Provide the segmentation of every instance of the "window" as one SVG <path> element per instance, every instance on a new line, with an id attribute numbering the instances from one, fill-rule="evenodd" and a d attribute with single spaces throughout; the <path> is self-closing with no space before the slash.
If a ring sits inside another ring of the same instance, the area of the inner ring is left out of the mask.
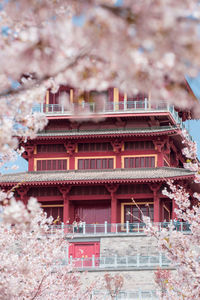
<path id="1" fill-rule="evenodd" d="M 78 169 L 112 169 L 113 167 L 113 158 L 104 159 L 100 158 L 96 159 L 78 159 Z"/>
<path id="2" fill-rule="evenodd" d="M 149 216 L 152 222 L 153 221 L 154 215 L 154 213 L 153 204 L 145 204 L 143 205 L 138 205 L 138 207 L 134 205 L 125 205 L 124 208 L 124 218 L 125 222 L 128 221 L 131 223 L 138 223 L 142 222 L 142 218 L 144 214 L 144 216 Z"/>
<path id="3" fill-rule="evenodd" d="M 28 195 L 29 197 L 33 196 L 31 197 L 46 196 L 61 196 L 61 194 L 58 189 L 57 187 L 36 187 L 38 188 L 34 187 L 36 188 L 32 188 L 28 191 Z"/>
<path id="4" fill-rule="evenodd" d="M 66 150 L 63 144 L 40 144 L 38 145 L 37 146 L 37 152 L 40 153 L 49 153 L 56 152 L 54 153 L 59 152 L 66 152 Z"/>
<path id="5" fill-rule="evenodd" d="M 42 171 L 59 170 L 66 170 L 67 168 L 67 160 L 65 159 L 53 159 L 51 160 L 37 160 L 37 171 Z"/>
<path id="6" fill-rule="evenodd" d="M 78 151 L 81 152 L 94 152 L 107 151 L 111 151 L 113 150 L 111 144 L 108 142 L 104 143 L 79 143 L 78 146 Z"/>
<path id="7" fill-rule="evenodd" d="M 155 157 L 128 157 L 124 159 L 124 168 L 150 168 L 155 167 Z"/>
<path id="8" fill-rule="evenodd" d="M 140 150 L 145 149 L 143 150 L 148 149 L 154 149 L 154 145 L 152 141 L 127 141 L 129 142 L 125 142 L 125 150 Z"/>

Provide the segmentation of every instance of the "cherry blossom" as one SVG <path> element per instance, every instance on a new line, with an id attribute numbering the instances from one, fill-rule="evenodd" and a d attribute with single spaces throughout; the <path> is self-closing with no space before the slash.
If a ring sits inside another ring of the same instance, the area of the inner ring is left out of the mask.
<path id="1" fill-rule="evenodd" d="M 50 235 L 50 226 L 52 223 L 52 218 L 47 218 L 46 214 L 42 211 L 38 202 L 34 198 L 30 198 L 26 208 L 23 203 L 14 199 L 12 191 L 8 194 L 1 191 L 0 197 L 5 203 L 5 198 L 9 198 L 9 205 L 5 206 L 1 209 L 0 236 L 0 255 L 1 263 L 0 286 L 0 299 L 4 300 L 27 299 L 67 299 L 76 300 L 89 299 L 93 285 L 86 287 L 81 284 L 80 278 L 80 274 L 74 271 L 71 265 L 66 265 L 66 251 L 67 243 L 59 230 Z"/>
<path id="2" fill-rule="evenodd" d="M 55 92 L 60 85 L 66 85 L 83 90 L 96 90 L 103 91 L 110 87 L 118 87 L 121 91 L 132 95 L 141 93 L 151 94 L 152 101 L 159 101 L 166 100 L 193 111 L 194 116 L 199 117 L 200 109 L 198 103 L 190 98 L 186 89 L 184 75 L 197 76 L 199 69 L 199 44 L 198 27 L 200 15 L 200 8 L 197 2 L 193 0 L 176 1 L 172 0 L 157 0 L 141 1 L 125 0 L 121 1 L 109 0 L 63 0 L 51 1 L 16 0 L 1 2 L 0 19 L 1 32 L 0 47 L 0 98 L 1 102 L 0 121 L 0 151 L 6 154 L 5 144 L 12 149 L 18 149 L 18 137 L 34 137 L 36 132 L 46 125 L 44 118 L 40 115 L 35 114 L 30 117 L 33 104 L 44 102 L 45 92 L 48 88 Z"/>
<path id="3" fill-rule="evenodd" d="M 175 209 L 177 219 L 168 226 L 160 231 L 155 227 L 151 223 L 148 217 L 143 217 L 147 227 L 147 233 L 156 238 L 158 243 L 159 250 L 163 252 L 170 260 L 172 265 L 177 271 L 170 271 L 158 270 L 155 274 L 155 280 L 159 288 L 159 293 L 160 299 L 170 300 L 193 299 L 200 299 L 200 245 L 200 205 L 199 207 L 200 194 L 196 192 L 192 194 L 188 192 L 186 187 L 179 185 L 173 181 L 167 181 L 167 187 L 163 190 L 163 194 L 176 202 L 177 206 Z M 193 171 L 199 171 L 199 164 L 196 158 L 196 144 L 185 138 L 184 143 L 183 153 L 189 161 L 186 165 Z M 187 234 L 180 232 L 176 225 L 177 220 L 184 221 L 188 231 Z"/>

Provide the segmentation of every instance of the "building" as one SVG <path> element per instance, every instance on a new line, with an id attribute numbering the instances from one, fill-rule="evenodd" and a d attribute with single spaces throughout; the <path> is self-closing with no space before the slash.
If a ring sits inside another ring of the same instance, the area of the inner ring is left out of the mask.
<path id="1" fill-rule="evenodd" d="M 131 98 L 125 94 L 121 94 L 117 88 L 111 88 L 103 93 L 94 92 L 79 94 L 74 89 L 62 86 L 56 94 L 47 93 L 45 104 L 35 106 L 34 111 L 42 111 L 47 115 L 48 125 L 34 140 L 20 141 L 25 148 L 23 156 L 28 162 L 28 173 L 1 175 L 1 188 L 8 189 L 20 182 L 20 186 L 16 190 L 16 197 L 26 202 L 31 195 L 36 197 L 48 215 L 52 215 L 55 220 L 59 219 L 66 225 L 64 231 L 67 235 L 70 231 L 77 235 L 71 243 L 68 256 L 82 258 L 93 258 L 85 266 L 98 266 L 97 258 L 111 255 L 124 257 L 117 247 L 125 241 L 127 247 L 125 255 L 135 254 L 156 253 L 156 249 L 152 250 L 150 240 L 143 233 L 142 213 L 149 216 L 155 222 L 168 222 L 175 217 L 174 211 L 175 203 L 162 194 L 162 190 L 166 183 L 166 179 L 172 179 L 181 184 L 185 185 L 192 194 L 194 173 L 182 167 L 185 160 L 181 152 L 183 138 L 184 122 L 190 117 L 190 112 L 183 112 L 165 103 L 152 104 L 150 98 L 143 95 Z M 69 100 L 66 107 L 59 104 L 58 97 L 66 93 Z M 136 251 L 131 247 L 135 231 L 140 235 L 136 237 L 137 241 Z M 109 236 L 115 237 L 111 246 Z M 159 256 L 158 261 L 162 265 Z"/>

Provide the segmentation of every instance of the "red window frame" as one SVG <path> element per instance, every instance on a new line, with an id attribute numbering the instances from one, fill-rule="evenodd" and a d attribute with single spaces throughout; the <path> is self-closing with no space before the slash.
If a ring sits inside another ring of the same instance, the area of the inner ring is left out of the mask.
<path id="1" fill-rule="evenodd" d="M 113 169 L 114 162 L 113 158 L 98 158 L 94 159 L 78 159 L 78 169 Z"/>
<path id="2" fill-rule="evenodd" d="M 149 216 L 152 222 L 154 218 L 154 209 L 153 204 L 144 204 L 142 205 L 138 205 L 138 207 L 135 205 L 125 205 L 124 208 L 124 218 L 125 222 L 128 221 L 131 223 L 138 223 L 143 222 L 142 215 Z"/>
<path id="3" fill-rule="evenodd" d="M 110 143 L 108 142 L 104 142 L 106 143 L 79 143 L 78 146 L 78 152 L 97 152 L 112 151 L 113 149 Z"/>
<path id="4" fill-rule="evenodd" d="M 38 144 L 37 147 L 37 153 L 53 153 L 62 152 L 66 152 L 66 150 L 64 146 L 64 144 Z"/>
<path id="5" fill-rule="evenodd" d="M 125 141 L 124 149 L 127 150 L 139 150 L 154 149 L 154 145 L 152 141 L 127 141 L 126 143 Z"/>
<path id="6" fill-rule="evenodd" d="M 61 170 L 67 170 L 67 159 L 53 159 L 51 160 L 37 160 L 37 171 L 44 171 Z"/>
<path id="7" fill-rule="evenodd" d="M 155 166 L 155 157 L 153 156 L 148 156 L 144 157 L 125 157 L 124 160 L 124 168 L 154 168 Z"/>

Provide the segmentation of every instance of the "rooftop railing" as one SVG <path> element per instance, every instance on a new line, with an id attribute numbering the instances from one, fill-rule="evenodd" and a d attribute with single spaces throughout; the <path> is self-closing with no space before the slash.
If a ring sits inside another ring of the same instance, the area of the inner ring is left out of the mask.
<path id="1" fill-rule="evenodd" d="M 113 102 L 91 103 L 83 101 L 80 103 L 71 103 L 67 108 L 60 104 L 38 104 L 33 106 L 33 112 L 42 112 L 48 115 L 59 115 L 88 114 L 101 114 L 112 113 L 137 112 L 170 111 L 174 114 L 174 108 L 165 102 L 160 102 L 150 105 L 150 101 L 146 98 L 138 101 L 132 100 L 125 100 L 125 98 L 123 102 Z M 178 113 L 174 115 L 177 117 Z"/>
<path id="2" fill-rule="evenodd" d="M 82 269 L 118 269 L 131 268 L 135 269 L 140 268 L 146 268 L 169 267 L 170 265 L 170 260 L 169 260 L 162 254 L 160 254 L 152 256 L 146 256 L 138 254 L 137 255 L 131 256 L 119 256 L 115 255 L 108 257 L 95 257 L 95 255 L 92 255 L 92 257 L 72 258 L 72 256 L 71 256 L 66 260 L 66 264 L 72 264 L 75 268 Z"/>
<path id="3" fill-rule="evenodd" d="M 125 291 L 121 290 L 115 297 L 114 295 L 112 299 L 116 300 L 154 300 L 159 299 L 155 290 L 141 290 Z M 96 296 L 98 298 L 96 299 L 107 300 L 112 298 L 108 297 L 110 296 L 109 292 L 105 291 L 99 291 L 97 290 L 92 292 L 91 300 L 95 299 Z"/>
<path id="4" fill-rule="evenodd" d="M 91 114 L 101 114 L 130 113 L 157 112 L 155 111 L 166 112 L 170 112 L 175 122 L 179 125 L 181 129 L 186 129 L 184 124 L 182 120 L 179 116 L 173 105 L 169 105 L 169 104 L 165 102 L 161 102 L 150 104 L 150 101 L 146 98 L 138 101 L 132 100 L 128 100 L 124 99 L 124 101 L 116 102 L 89 103 L 89 102 L 82 101 L 82 103 L 72 103 L 66 108 L 65 106 L 58 104 L 38 104 L 33 106 L 33 112 L 40 112 L 44 113 L 48 116 L 55 115 L 85 115 L 87 116 Z"/>
<path id="5" fill-rule="evenodd" d="M 50 233 L 54 233 L 56 230 L 60 230 L 64 235 L 75 235 L 73 236 L 80 235 L 82 236 L 87 235 L 116 235 L 131 234 L 129 235 L 145 234 L 145 230 L 146 226 L 144 223 L 129 223 L 128 221 L 125 223 L 116 223 L 110 224 L 106 222 L 103 224 L 87 224 L 84 222 L 77 223 L 76 225 L 66 225 L 62 223 L 61 225 L 52 225 L 50 228 Z M 190 226 L 189 224 L 185 222 L 174 221 L 172 222 L 167 222 L 153 223 L 153 224 L 160 232 L 163 228 L 167 229 L 174 230 L 187 233 L 190 232 Z"/>

